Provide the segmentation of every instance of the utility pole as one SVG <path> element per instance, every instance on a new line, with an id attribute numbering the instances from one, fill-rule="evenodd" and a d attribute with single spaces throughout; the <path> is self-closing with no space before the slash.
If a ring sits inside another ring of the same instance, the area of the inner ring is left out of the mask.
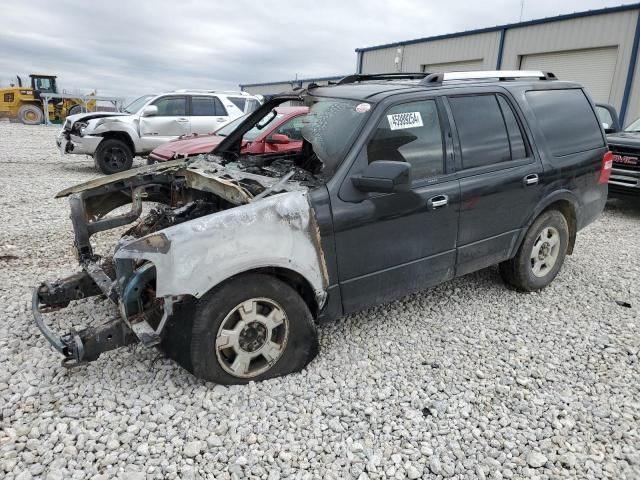
<path id="1" fill-rule="evenodd" d="M 519 20 L 521 23 L 523 16 L 524 0 L 521 0 L 520 16 Z"/>

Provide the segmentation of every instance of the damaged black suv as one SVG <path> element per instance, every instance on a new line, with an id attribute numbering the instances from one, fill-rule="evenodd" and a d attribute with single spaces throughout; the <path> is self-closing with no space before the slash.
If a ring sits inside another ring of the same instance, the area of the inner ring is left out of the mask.
<path id="1" fill-rule="evenodd" d="M 574 247 L 577 232 L 602 213 L 612 161 L 592 102 L 579 84 L 558 81 L 552 74 L 541 72 L 488 72 L 352 75 L 330 86 L 316 86 L 275 97 L 251 115 L 210 154 L 153 165 L 90 181 L 58 193 L 58 197 L 69 197 L 77 254 L 82 270 L 71 277 L 41 284 L 33 293 L 33 312 L 37 325 L 51 344 L 64 356 L 63 364 L 73 366 L 97 359 L 101 353 L 136 342 L 158 347 L 198 377 L 226 384 L 264 379 L 301 370 L 318 352 L 316 325 L 495 264 L 506 282 L 520 291 L 535 291 L 549 285 Z M 312 108 L 304 120 L 302 152 L 255 157 L 240 154 L 244 133 L 265 119 L 279 103 L 300 101 Z M 44 323 L 44 313 L 97 294 L 107 298 L 119 314 L 107 323 L 58 336 Z M 118 227 L 123 232 L 112 252 L 94 252 L 91 236 Z M 114 214 L 114 210 L 131 204 L 129 212 Z M 153 202 L 152 208 L 143 215 L 143 202 Z"/>

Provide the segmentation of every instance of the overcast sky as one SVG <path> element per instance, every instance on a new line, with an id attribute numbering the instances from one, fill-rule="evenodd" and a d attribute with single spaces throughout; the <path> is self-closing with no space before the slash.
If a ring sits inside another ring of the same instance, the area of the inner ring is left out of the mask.
<path id="1" fill-rule="evenodd" d="M 0 85 L 6 85 L 16 74 L 43 73 L 57 74 L 59 85 L 68 90 L 98 89 L 100 94 L 132 97 L 142 94 L 182 88 L 214 88 L 237 89 L 239 83 L 261 82 L 352 73 L 357 65 L 354 48 L 516 22 L 520 19 L 520 0 L 451 1 L 419 0 L 327 0 L 311 2 L 261 1 L 199 1 L 183 0 L 123 1 L 77 0 L 61 2 L 46 0 L 30 0 L 26 2 L 8 2 L 2 9 L 3 26 L 0 32 Z M 522 20 L 618 5 L 618 1 L 592 0 L 526 0 Z"/>

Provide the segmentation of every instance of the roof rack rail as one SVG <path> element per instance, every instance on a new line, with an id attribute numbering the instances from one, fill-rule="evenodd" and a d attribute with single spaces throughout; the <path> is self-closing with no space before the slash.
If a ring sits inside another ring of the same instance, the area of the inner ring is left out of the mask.
<path id="1" fill-rule="evenodd" d="M 557 78 L 552 72 L 517 70 L 498 70 L 494 71 L 480 71 L 458 72 L 444 72 L 432 73 L 426 76 L 420 83 L 422 85 L 442 84 L 444 81 L 457 80 L 497 79 L 498 81 L 513 80 L 521 78 L 535 78 L 539 80 L 557 80 Z"/>
<path id="2" fill-rule="evenodd" d="M 349 75 L 337 81 L 334 85 L 340 85 L 372 80 L 386 80 L 409 79 L 413 80 L 418 79 L 423 79 L 430 74 L 426 72 L 392 72 L 390 73 L 366 74 L 355 74 Z"/>
<path id="3" fill-rule="evenodd" d="M 249 92 L 243 91 L 219 90 L 207 89 L 179 89 L 171 91 L 174 93 L 214 93 L 227 94 L 247 96 L 251 95 Z"/>

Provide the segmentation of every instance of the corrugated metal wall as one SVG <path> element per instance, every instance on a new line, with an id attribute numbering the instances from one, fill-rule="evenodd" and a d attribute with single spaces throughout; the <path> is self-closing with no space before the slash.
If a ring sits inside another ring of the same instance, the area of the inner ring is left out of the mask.
<path id="1" fill-rule="evenodd" d="M 457 62 L 465 62 L 481 60 L 483 69 L 491 69 L 495 68 L 498 55 L 498 46 L 500 42 L 500 32 L 491 32 L 472 35 L 409 45 L 402 47 L 391 47 L 379 50 L 373 50 L 365 52 L 362 64 L 362 73 L 368 73 L 391 72 L 396 71 L 395 58 L 399 57 L 400 62 L 399 69 L 404 72 L 420 72 L 423 65 Z"/>
<path id="2" fill-rule="evenodd" d="M 523 56 L 555 52 L 567 52 L 567 58 L 573 58 L 570 51 L 597 48 L 615 48 L 617 52 L 614 67 L 610 61 L 603 63 L 609 69 L 614 69 L 605 76 L 612 79 L 608 99 L 598 98 L 613 105 L 620 111 L 622 104 L 626 80 L 631 57 L 635 30 L 639 9 L 627 10 L 580 17 L 522 26 L 509 26 L 505 31 L 501 69 L 519 69 Z M 362 55 L 362 73 L 392 72 L 399 70 L 407 72 L 421 71 L 423 65 L 445 64 L 453 62 L 469 62 L 481 59 L 483 69 L 495 70 L 499 53 L 501 31 L 497 30 L 491 32 L 467 34 L 436 40 L 412 43 L 404 46 L 392 46 L 358 52 Z M 640 62 L 638 62 L 628 105 L 626 124 L 640 115 Z M 585 80 L 590 75 L 602 75 L 595 65 L 592 73 L 586 66 L 579 72 Z M 394 61 L 397 56 L 400 61 L 398 67 Z M 581 80 L 578 78 L 561 78 L 568 80 Z"/>
<path id="3" fill-rule="evenodd" d="M 521 55 L 519 68 L 523 70 L 539 70 L 552 72 L 560 79 L 577 81 L 585 87 L 595 102 L 610 102 L 614 76 L 616 71 L 618 48 L 614 46 L 574 50 L 566 50 L 558 52 L 549 52 Z M 592 74 L 593 71 L 598 71 L 596 75 Z"/>
<path id="4" fill-rule="evenodd" d="M 517 69 L 520 65 L 520 58 L 524 55 L 558 51 L 575 50 L 602 47 L 617 47 L 617 59 L 615 69 L 612 76 L 612 84 L 608 103 L 613 105 L 619 110 L 621 106 L 634 35 L 638 11 L 626 11 L 589 17 L 585 17 L 518 28 L 510 29 L 506 32 L 502 65 L 502 69 Z M 598 71 L 584 73 L 598 75 Z"/>
<path id="5" fill-rule="evenodd" d="M 407 45 L 403 47 L 394 47 L 363 52 L 363 58 L 362 73 L 396 72 L 395 58 L 399 56 L 399 67 L 401 71 L 410 72 L 420 72 L 423 65 L 457 62 L 465 62 L 481 60 L 483 69 L 495 69 L 498 51 L 500 32 L 491 32 L 480 34 L 470 35 Z M 396 52 L 400 48 L 401 53 Z"/>
<path id="6" fill-rule="evenodd" d="M 255 85 L 251 85 L 243 86 L 243 90 L 249 93 L 254 95 L 261 94 L 261 95 L 278 93 L 289 91 L 293 88 L 291 83 L 272 83 L 274 84 Z"/>
<path id="7" fill-rule="evenodd" d="M 635 30 L 640 9 L 632 6 L 615 7 L 617 11 L 594 14 L 587 12 L 585 16 L 556 20 L 551 19 L 528 25 L 510 25 L 498 28 L 494 31 L 456 35 L 439 39 L 411 42 L 407 45 L 387 46 L 357 52 L 356 63 L 362 67 L 361 73 L 374 73 L 399 71 L 417 72 L 428 66 L 456 68 L 456 64 L 490 70 L 496 69 L 500 48 L 501 28 L 505 28 L 501 66 L 503 70 L 520 68 L 521 63 L 533 65 L 536 59 L 542 64 L 548 64 L 560 56 L 546 55 L 555 52 L 563 52 L 562 56 L 577 64 L 563 69 L 563 75 L 577 77 L 560 79 L 581 81 L 597 91 L 597 100 L 609 103 L 621 110 L 633 45 Z M 626 124 L 640 115 L 640 63 L 638 61 L 627 107 Z M 244 86 L 245 91 L 255 94 L 271 94 L 291 90 L 291 82 L 278 82 L 270 84 Z M 589 49 L 605 49 L 609 52 L 615 52 L 615 61 L 607 56 L 606 62 L 601 61 L 589 72 L 589 65 L 582 54 Z M 598 83 L 589 79 L 590 75 L 603 77 L 612 85 L 606 98 L 607 90 Z M 598 68 L 606 68 L 605 76 Z"/>

